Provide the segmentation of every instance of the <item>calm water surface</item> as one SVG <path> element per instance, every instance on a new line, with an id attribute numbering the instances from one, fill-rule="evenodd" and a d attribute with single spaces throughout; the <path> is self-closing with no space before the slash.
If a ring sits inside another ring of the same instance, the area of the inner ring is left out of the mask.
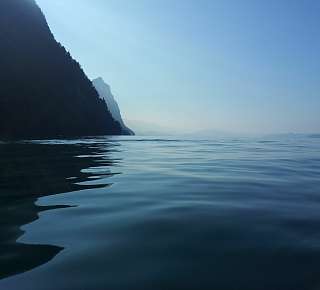
<path id="1" fill-rule="evenodd" d="M 11 290 L 180 290 L 320 290 L 320 135 L 280 137 L 196 140 L 125 137 L 114 137 L 6 143 L 0 145 L 0 290 Z"/>

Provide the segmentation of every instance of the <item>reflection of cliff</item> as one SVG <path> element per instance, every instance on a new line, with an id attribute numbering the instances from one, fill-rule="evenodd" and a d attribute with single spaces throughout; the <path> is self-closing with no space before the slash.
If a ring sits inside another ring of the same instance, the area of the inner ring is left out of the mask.
<path id="1" fill-rule="evenodd" d="M 79 182 L 88 181 L 91 174 L 83 172 L 81 170 L 87 168 L 98 165 L 112 166 L 114 161 L 96 157 L 101 151 L 97 145 L 90 144 L 74 145 L 53 145 L 31 144 L 15 144 L 0 144 L 0 262 L 0 279 L 30 270 L 49 261 L 64 248 L 48 245 L 30 245 L 22 244 L 16 241 L 23 233 L 20 227 L 38 219 L 38 215 L 41 211 L 53 209 L 58 207 L 45 207 L 34 204 L 38 197 L 88 188 L 104 187 L 108 184 L 92 185 L 80 185 Z M 111 174 L 107 172 L 99 176 L 105 177 Z M 108 151 L 104 144 L 103 152 Z"/>

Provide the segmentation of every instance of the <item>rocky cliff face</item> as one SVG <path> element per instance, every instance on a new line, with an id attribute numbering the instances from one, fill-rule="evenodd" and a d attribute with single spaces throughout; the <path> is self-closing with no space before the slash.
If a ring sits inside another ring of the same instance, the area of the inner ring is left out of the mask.
<path id="1" fill-rule="evenodd" d="M 92 82 L 100 97 L 100 98 L 104 99 L 108 107 L 108 108 L 112 115 L 115 120 L 119 122 L 123 131 L 123 134 L 130 135 L 134 135 L 134 132 L 126 126 L 122 118 L 122 117 L 119 106 L 114 97 L 111 91 L 111 89 L 109 85 L 105 83 L 103 79 L 100 77 L 98 78 L 93 80 Z"/>
<path id="2" fill-rule="evenodd" d="M 61 44 L 56 41 L 48 26 L 46 19 L 34 0 L 0 0 L 0 7 L 0 139 L 9 138 L 43 138 L 65 136 L 112 135 L 123 134 L 122 126 L 113 119 L 105 101 L 99 97 L 94 87 L 81 68 Z"/>

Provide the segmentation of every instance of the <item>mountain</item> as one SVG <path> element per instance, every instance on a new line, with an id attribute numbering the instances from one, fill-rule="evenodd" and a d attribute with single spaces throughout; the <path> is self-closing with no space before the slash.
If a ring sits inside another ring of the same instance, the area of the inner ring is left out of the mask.
<path id="1" fill-rule="evenodd" d="M 0 139 L 13 138 L 38 138 L 98 135 L 115 135 L 122 134 L 121 125 L 113 119 L 105 101 L 99 98 L 98 94 L 78 63 L 71 56 L 61 44 L 56 41 L 41 10 L 34 0 L 0 0 Z"/>
<path id="2" fill-rule="evenodd" d="M 146 121 L 138 120 L 126 120 L 126 125 L 127 123 L 129 127 L 133 129 L 136 135 L 143 136 L 178 136 L 181 131 L 181 130 L 169 128 L 155 123 Z"/>
<path id="3" fill-rule="evenodd" d="M 119 122 L 122 128 L 123 132 L 123 134 L 128 135 L 134 135 L 134 132 L 126 126 L 122 118 L 120 110 L 118 104 L 115 99 L 111 91 L 111 89 L 109 85 L 105 83 L 103 79 L 101 77 L 94 79 L 92 82 L 99 95 L 101 99 L 105 100 L 105 101 L 112 116 L 115 120 Z"/>

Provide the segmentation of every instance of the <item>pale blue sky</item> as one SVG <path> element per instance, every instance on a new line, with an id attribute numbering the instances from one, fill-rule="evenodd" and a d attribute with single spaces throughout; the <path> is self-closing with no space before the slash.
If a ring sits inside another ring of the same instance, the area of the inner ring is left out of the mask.
<path id="1" fill-rule="evenodd" d="M 311 132 L 320 132 L 320 32 L 320 1 L 314 0 L 110 0 L 36 0 L 46 15 L 49 24 L 58 41 L 62 43 L 80 63 L 90 78 L 101 76 L 110 84 L 126 119 L 141 120 L 187 131 L 210 129 L 248 133 Z"/>

